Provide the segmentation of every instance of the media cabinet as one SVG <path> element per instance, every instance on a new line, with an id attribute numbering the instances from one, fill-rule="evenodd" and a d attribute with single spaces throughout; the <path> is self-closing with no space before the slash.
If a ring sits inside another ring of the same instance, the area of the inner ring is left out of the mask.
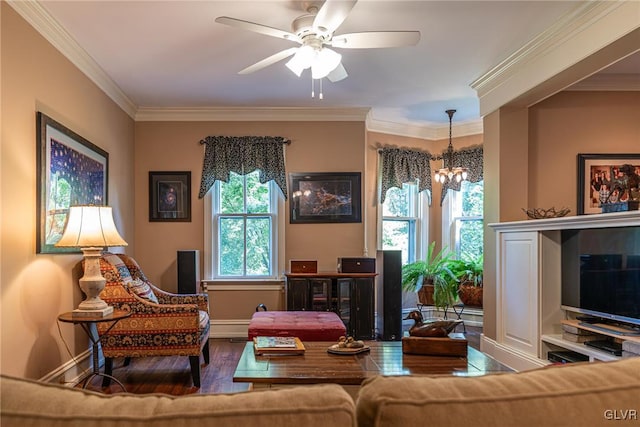
<path id="1" fill-rule="evenodd" d="M 640 226 L 640 211 L 623 212 L 488 224 L 496 232 L 496 340 L 483 340 L 481 349 L 517 371 L 548 365 L 547 355 L 548 351 L 570 350 L 589 356 L 590 360 L 612 360 L 618 358 L 607 352 L 562 339 L 562 321 L 576 325 L 575 314 L 561 309 L 561 231 L 571 229 L 602 228 Z M 638 337 L 622 337 L 616 334 L 598 331 L 602 335 L 623 339 L 640 340 Z"/>
<path id="2" fill-rule="evenodd" d="M 318 273 L 286 273 L 286 296 L 287 310 L 302 311 L 306 310 L 319 311 L 332 311 L 337 313 L 346 326 L 347 334 L 357 339 L 368 340 L 375 339 L 374 308 L 375 278 L 377 273 L 354 273 L 322 272 Z"/>

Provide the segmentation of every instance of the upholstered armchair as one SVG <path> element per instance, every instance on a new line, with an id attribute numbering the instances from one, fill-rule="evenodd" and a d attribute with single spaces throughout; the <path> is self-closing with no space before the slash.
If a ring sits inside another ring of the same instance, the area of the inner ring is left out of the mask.
<path id="1" fill-rule="evenodd" d="M 105 323 L 97 323 L 101 338 L 102 348 L 105 359 L 105 374 L 112 375 L 113 358 L 124 357 L 127 365 L 132 358 L 154 356 L 188 356 L 194 385 L 200 388 L 200 356 L 202 352 L 205 363 L 209 364 L 209 349 L 208 342 L 210 329 L 208 307 L 208 296 L 204 294 L 175 294 L 166 292 L 153 285 L 147 278 L 134 259 L 124 254 L 114 254 L 106 252 L 102 256 L 100 262 L 102 275 L 106 278 L 106 286 L 99 296 L 116 310 L 132 311 L 132 316 L 121 320 L 108 332 Z M 103 386 L 109 385 L 110 377 L 104 377 Z"/>

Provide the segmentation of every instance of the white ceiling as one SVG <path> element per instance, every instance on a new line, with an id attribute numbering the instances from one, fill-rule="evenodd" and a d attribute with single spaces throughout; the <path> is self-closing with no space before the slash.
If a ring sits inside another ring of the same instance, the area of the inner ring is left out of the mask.
<path id="1" fill-rule="evenodd" d="M 286 68 L 284 60 L 250 75 L 237 75 L 238 71 L 281 50 L 298 45 L 291 42 L 215 23 L 217 16 L 228 16 L 290 31 L 291 20 L 305 13 L 303 5 L 310 2 L 288 1 L 72 1 L 44 0 L 39 3 L 69 34 L 137 108 L 279 107 L 372 108 L 372 117 L 384 121 L 442 127 L 448 120 L 445 109 L 457 109 L 454 122 L 472 122 L 480 120 L 478 99 L 470 84 L 577 7 L 579 1 L 438 1 L 360 0 L 336 33 L 387 30 L 417 30 L 422 34 L 418 46 L 386 49 L 340 50 L 349 78 L 332 84 L 325 79 L 323 85 L 324 99 L 311 98 L 311 80 L 308 70 L 299 78 Z"/>

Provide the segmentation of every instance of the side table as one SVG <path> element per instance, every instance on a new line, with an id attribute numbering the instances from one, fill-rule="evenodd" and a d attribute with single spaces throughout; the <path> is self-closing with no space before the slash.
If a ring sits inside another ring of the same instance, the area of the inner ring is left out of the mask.
<path id="1" fill-rule="evenodd" d="M 84 380 L 83 389 L 89 385 L 91 379 L 97 376 L 107 377 L 113 380 L 126 392 L 124 385 L 118 380 L 112 376 L 105 373 L 101 373 L 99 369 L 99 350 L 100 338 L 96 327 L 97 323 L 107 322 L 111 322 L 105 333 L 109 332 L 119 320 L 132 316 L 130 311 L 114 310 L 111 314 L 101 317 L 84 317 L 74 316 L 72 312 L 67 312 L 59 315 L 58 320 L 65 323 L 73 323 L 81 326 L 89 338 L 92 344 L 92 360 L 93 364 L 92 373 Z"/>

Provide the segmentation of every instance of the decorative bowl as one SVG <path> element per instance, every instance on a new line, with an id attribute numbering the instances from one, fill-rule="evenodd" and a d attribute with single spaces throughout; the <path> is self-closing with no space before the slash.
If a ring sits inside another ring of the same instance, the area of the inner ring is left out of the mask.
<path id="1" fill-rule="evenodd" d="M 564 208 L 557 210 L 553 207 L 548 209 L 538 208 L 526 209 L 522 209 L 530 219 L 539 219 L 556 218 L 566 216 L 571 210 L 568 208 Z"/>

